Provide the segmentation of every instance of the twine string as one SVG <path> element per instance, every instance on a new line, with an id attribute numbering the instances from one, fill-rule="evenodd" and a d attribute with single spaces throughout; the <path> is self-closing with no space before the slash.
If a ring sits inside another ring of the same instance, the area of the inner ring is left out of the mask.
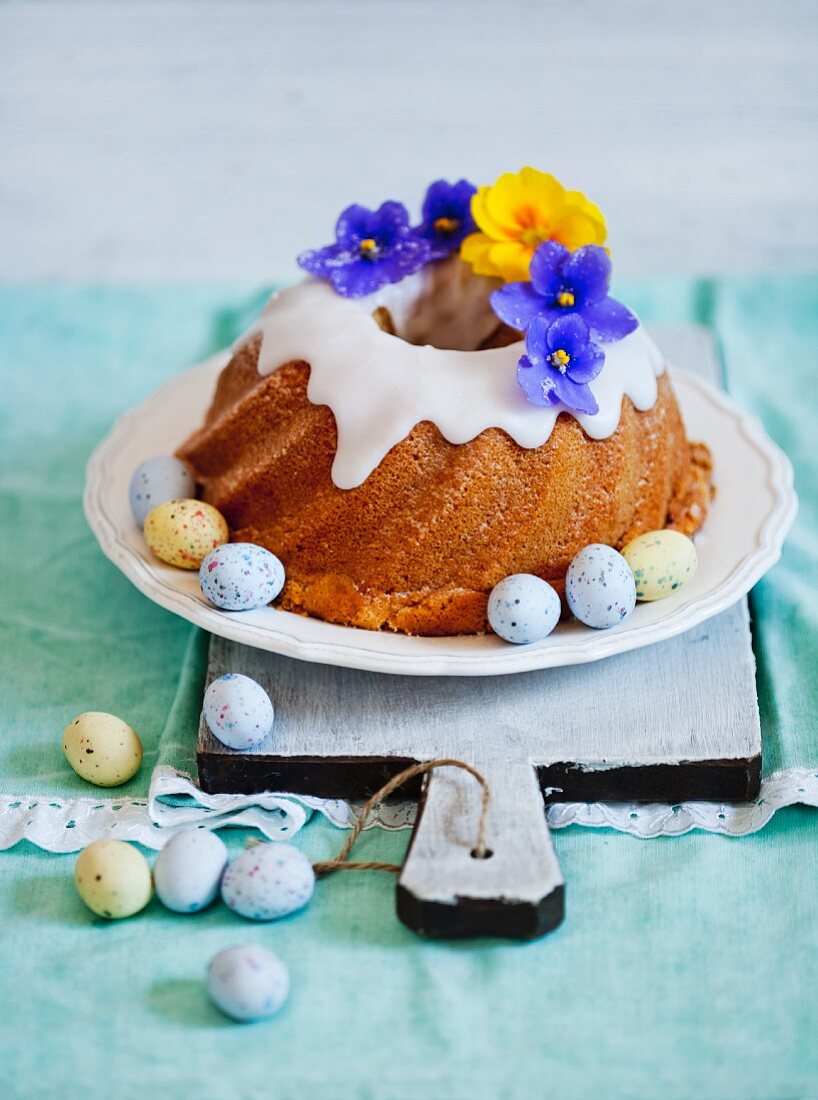
<path id="1" fill-rule="evenodd" d="M 482 787 L 482 801 L 473 854 L 475 858 L 486 859 L 488 852 L 485 839 L 487 819 L 490 800 L 490 791 L 487 781 L 474 767 L 463 761 L 450 758 L 440 758 L 413 765 L 397 774 L 371 796 L 363 808 L 344 845 L 334 859 L 315 862 L 313 868 L 317 877 L 341 870 L 379 870 L 397 874 L 402 870 L 400 865 L 377 861 L 349 861 L 347 857 L 363 829 L 374 807 L 396 789 L 411 779 L 440 767 L 448 766 L 461 768 L 474 777 Z"/>

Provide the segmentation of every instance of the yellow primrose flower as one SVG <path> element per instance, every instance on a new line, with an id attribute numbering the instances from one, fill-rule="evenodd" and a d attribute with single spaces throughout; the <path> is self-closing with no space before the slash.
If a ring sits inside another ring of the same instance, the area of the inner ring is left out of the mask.
<path id="1" fill-rule="evenodd" d="M 588 244 L 602 245 L 606 238 L 606 223 L 601 211 L 580 192 L 567 190 L 551 175 L 526 166 L 517 174 L 505 173 L 491 186 L 481 186 L 471 200 L 471 211 L 479 230 L 466 237 L 461 246 L 460 257 L 471 265 L 476 274 L 498 276 L 507 281 L 528 281 L 531 257 L 539 244 L 546 240 L 555 240 L 572 250 Z"/>

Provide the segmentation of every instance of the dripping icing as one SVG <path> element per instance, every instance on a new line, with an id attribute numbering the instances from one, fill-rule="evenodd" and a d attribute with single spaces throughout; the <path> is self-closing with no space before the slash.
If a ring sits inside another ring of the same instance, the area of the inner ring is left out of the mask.
<path id="1" fill-rule="evenodd" d="M 574 416 L 591 439 L 609 438 L 618 427 L 624 395 L 642 412 L 651 408 L 657 399 L 657 377 L 666 369 L 662 355 L 642 326 L 620 341 L 604 345 L 606 365 L 590 386 L 600 410 L 593 417 L 556 406 L 544 408 L 530 404 L 515 381 L 522 343 L 476 351 L 462 350 L 464 327 L 477 344 L 497 325 L 488 305 L 488 292 L 495 283 L 466 273 L 465 265 L 444 263 L 431 266 L 368 297 L 356 299 L 341 298 L 327 283 L 311 279 L 273 295 L 257 321 L 236 347 L 261 334 L 258 370 L 263 377 L 289 361 L 304 360 L 311 366 L 307 395 L 311 403 L 328 405 L 337 421 L 338 445 L 332 468 L 332 481 L 343 490 L 361 485 L 393 446 L 405 438 L 419 422 L 431 421 L 451 444 L 465 444 L 490 427 L 502 429 L 523 448 L 537 448 L 547 441 L 561 412 Z M 371 315 L 380 305 L 388 309 L 402 338 L 383 331 Z M 437 343 L 450 343 L 450 348 L 408 341 L 422 338 L 433 328 Z"/>

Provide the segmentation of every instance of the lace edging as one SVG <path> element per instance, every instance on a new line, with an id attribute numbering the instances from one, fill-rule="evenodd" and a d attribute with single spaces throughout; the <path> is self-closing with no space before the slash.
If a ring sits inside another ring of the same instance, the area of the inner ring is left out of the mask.
<path id="1" fill-rule="evenodd" d="M 316 811 L 340 828 L 349 827 L 361 804 L 291 795 L 209 795 L 199 790 L 192 777 L 164 765 L 154 769 L 148 799 L 81 797 L 66 801 L 39 796 L 0 796 L 0 850 L 7 849 L 25 839 L 50 852 L 64 853 L 78 851 L 94 840 L 106 837 L 133 841 L 153 849 L 160 849 L 171 835 L 186 827 L 219 828 L 225 826 L 255 827 L 270 840 L 290 839 Z M 593 828 L 608 827 L 644 839 L 662 836 L 679 836 L 695 829 L 731 836 L 742 836 L 762 829 L 780 808 L 799 803 L 818 807 L 818 770 L 797 768 L 777 772 L 763 780 L 759 798 L 747 804 L 688 802 L 674 805 L 652 804 L 553 803 L 546 807 L 547 822 L 553 830 L 575 825 Z M 393 830 L 409 828 L 415 823 L 416 804 L 401 802 L 378 806 L 368 826 Z"/>

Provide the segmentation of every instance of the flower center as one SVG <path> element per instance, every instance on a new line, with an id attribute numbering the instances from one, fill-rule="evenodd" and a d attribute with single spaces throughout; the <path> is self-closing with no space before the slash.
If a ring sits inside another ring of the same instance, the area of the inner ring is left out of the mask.
<path id="1" fill-rule="evenodd" d="M 364 238 L 359 243 L 359 251 L 362 258 L 371 259 L 375 258 L 379 251 L 377 241 L 373 238 Z"/>
<path id="2" fill-rule="evenodd" d="M 441 216 L 433 221 L 433 227 L 436 233 L 444 235 L 450 235 L 456 231 L 460 224 L 459 219 L 452 218 L 447 216 Z"/>
<path id="3" fill-rule="evenodd" d="M 550 357 L 550 361 L 553 366 L 563 374 L 565 374 L 571 358 L 569 354 L 563 349 L 555 350 Z"/>
<path id="4" fill-rule="evenodd" d="M 556 300 L 559 306 L 565 308 L 575 306 L 575 295 L 570 291 L 563 290 L 558 293 Z"/>
<path id="5" fill-rule="evenodd" d="M 551 238 L 551 232 L 549 228 L 545 226 L 534 226 L 523 230 L 519 239 L 525 246 L 534 249 L 541 243 Z"/>

